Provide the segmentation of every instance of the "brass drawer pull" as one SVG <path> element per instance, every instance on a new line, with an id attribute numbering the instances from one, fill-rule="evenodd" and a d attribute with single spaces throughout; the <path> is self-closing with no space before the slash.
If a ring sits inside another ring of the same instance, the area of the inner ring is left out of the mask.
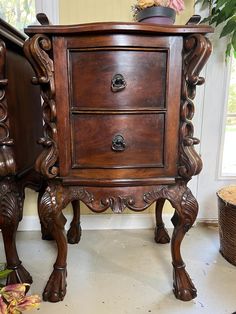
<path id="1" fill-rule="evenodd" d="M 124 89 L 127 85 L 127 84 L 122 74 L 115 74 L 112 79 L 111 84 L 111 88 L 112 92 L 118 92 Z"/>
<path id="2" fill-rule="evenodd" d="M 124 151 L 126 147 L 126 144 L 122 135 L 118 134 L 114 136 L 112 141 L 112 145 L 111 147 L 113 151 Z"/>

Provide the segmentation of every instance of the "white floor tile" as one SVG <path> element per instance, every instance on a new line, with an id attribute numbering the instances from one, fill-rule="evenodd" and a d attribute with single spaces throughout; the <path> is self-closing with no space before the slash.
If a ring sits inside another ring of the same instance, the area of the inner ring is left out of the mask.
<path id="1" fill-rule="evenodd" d="M 68 258 L 68 281 L 67 294 L 63 302 L 52 304 L 43 301 L 38 313 L 49 314 L 57 313 L 90 314 L 142 314 L 146 313 L 171 314 L 231 314 L 236 311 L 235 287 L 236 283 L 236 268 L 223 259 L 219 252 L 218 228 L 196 227 L 191 229 L 186 236 L 182 246 L 182 254 L 190 275 L 198 291 L 197 298 L 189 302 L 183 302 L 176 299 L 172 292 L 172 270 L 169 244 L 157 245 L 153 239 L 153 230 L 122 230 L 84 231 L 79 245 L 69 245 Z M 41 241 L 40 232 L 18 232 L 18 248 L 19 254 L 25 266 L 33 277 L 34 281 L 31 288 L 31 293 L 41 294 L 51 271 L 56 255 L 56 247 L 54 242 Z M 0 260 L 5 261 L 3 249 L 1 244 Z"/>

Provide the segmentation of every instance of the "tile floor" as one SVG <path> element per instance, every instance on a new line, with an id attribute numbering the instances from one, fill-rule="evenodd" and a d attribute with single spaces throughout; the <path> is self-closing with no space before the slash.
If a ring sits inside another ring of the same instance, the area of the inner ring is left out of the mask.
<path id="1" fill-rule="evenodd" d="M 157 245 L 153 240 L 153 230 L 117 230 L 95 231 L 84 231 L 79 245 L 69 245 L 68 264 L 68 283 L 67 294 L 63 302 L 53 304 L 42 302 L 40 309 L 31 311 L 44 314 L 64 313 L 83 314 L 137 314 L 151 313 L 166 314 L 191 314 L 195 313 L 220 314 L 231 314 L 236 311 L 236 268 L 223 259 L 218 251 L 219 245 L 217 228 L 197 226 L 190 230 L 183 243 L 182 252 L 188 270 L 198 290 L 197 298 L 189 302 L 183 302 L 175 299 L 172 293 L 172 271 L 169 245 Z M 18 232 L 18 249 L 25 266 L 33 276 L 34 282 L 31 288 L 31 293 L 41 294 L 52 267 L 56 252 L 55 242 L 40 241 L 40 232 Z M 0 261 L 5 260 L 1 243 Z"/>

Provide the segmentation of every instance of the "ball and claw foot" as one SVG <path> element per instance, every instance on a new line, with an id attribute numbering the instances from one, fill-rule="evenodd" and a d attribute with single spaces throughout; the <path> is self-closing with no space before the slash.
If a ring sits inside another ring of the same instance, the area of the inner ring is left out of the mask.
<path id="1" fill-rule="evenodd" d="M 170 242 L 170 238 L 167 231 L 164 226 L 164 224 L 160 225 L 157 225 L 155 229 L 155 236 L 154 238 L 156 243 L 165 244 Z"/>
<path id="2" fill-rule="evenodd" d="M 197 296 L 197 291 L 190 278 L 188 274 L 185 269 L 185 266 L 180 266 L 182 267 L 174 267 L 174 286 L 173 291 L 177 299 L 179 299 L 183 301 L 189 301 L 193 299 Z"/>
<path id="3" fill-rule="evenodd" d="M 79 243 L 81 237 L 82 231 L 80 224 L 79 226 L 75 225 L 71 225 L 70 228 L 67 233 L 67 239 L 68 243 L 73 244 Z"/>
<path id="4" fill-rule="evenodd" d="M 43 300 L 45 301 L 54 302 L 58 302 L 63 300 L 66 294 L 66 277 L 67 273 L 66 268 L 60 268 L 54 267 L 54 270 L 51 275 L 44 290 L 43 296 Z"/>
<path id="5" fill-rule="evenodd" d="M 8 275 L 7 280 L 7 285 L 12 284 L 21 283 L 25 283 L 32 284 L 33 281 L 31 276 L 28 271 L 24 268 L 22 264 L 20 264 L 17 266 L 12 267 L 8 266 L 8 269 L 12 269 L 13 271 Z"/>

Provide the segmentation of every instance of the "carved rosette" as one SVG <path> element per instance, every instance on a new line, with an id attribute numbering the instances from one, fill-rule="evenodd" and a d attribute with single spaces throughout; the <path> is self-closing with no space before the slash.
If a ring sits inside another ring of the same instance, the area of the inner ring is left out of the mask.
<path id="1" fill-rule="evenodd" d="M 36 76 L 31 80 L 35 84 L 40 84 L 41 88 L 41 95 L 43 99 L 43 109 L 44 131 L 44 137 L 39 139 L 39 143 L 43 145 L 44 149 L 36 161 L 35 169 L 47 178 L 54 178 L 58 173 L 58 155 L 57 138 L 56 115 L 55 93 L 54 74 L 54 67 L 52 59 L 49 56 L 52 50 L 52 44 L 50 39 L 46 35 L 37 34 L 25 42 L 24 51 L 28 59 L 36 72 Z"/>
<path id="2" fill-rule="evenodd" d="M 9 130 L 8 111 L 6 97 L 5 98 L 6 93 L 5 89 L 8 81 L 5 77 L 6 52 L 5 43 L 0 39 L 0 177 L 6 176 L 11 174 L 15 174 L 16 170 L 16 166 L 14 158 L 13 149 L 12 150 L 13 141 L 10 137 Z"/>
<path id="3" fill-rule="evenodd" d="M 202 85 L 205 81 L 203 77 L 199 77 L 199 74 L 206 63 L 211 53 L 212 49 L 210 41 L 204 36 L 200 34 L 189 35 L 184 41 L 183 60 L 183 75 L 181 108 L 180 145 L 179 171 L 179 175 L 186 180 L 190 180 L 192 176 L 199 174 L 202 168 L 202 162 L 200 157 L 194 148 L 194 145 L 199 144 L 200 141 L 194 137 L 194 128 L 191 120 L 194 115 L 194 105 L 193 100 L 195 97 L 197 85 Z"/>

